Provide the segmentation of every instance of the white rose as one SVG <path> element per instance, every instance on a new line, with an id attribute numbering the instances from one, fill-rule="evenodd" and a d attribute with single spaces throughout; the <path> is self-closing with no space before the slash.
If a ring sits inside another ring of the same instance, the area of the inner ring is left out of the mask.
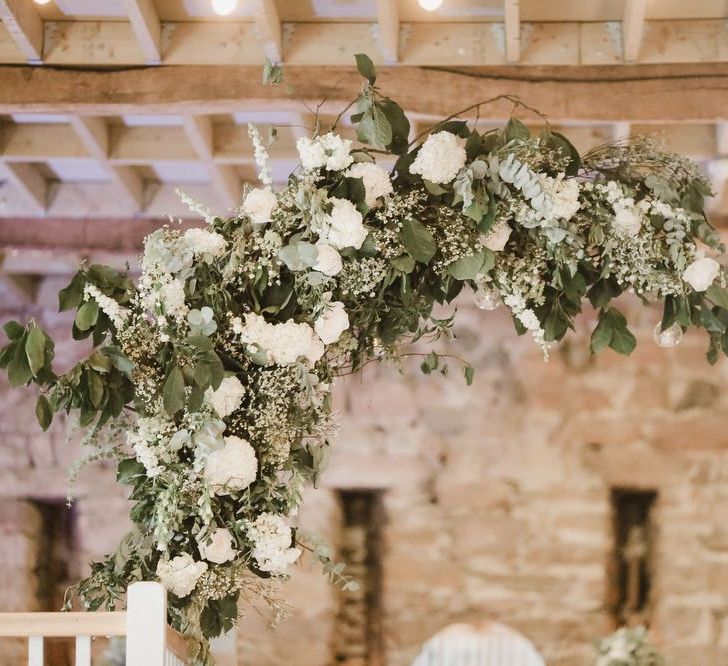
<path id="1" fill-rule="evenodd" d="M 388 172 L 381 167 L 373 163 L 362 162 L 353 164 L 346 173 L 345 175 L 352 178 L 361 178 L 365 189 L 365 202 L 367 206 L 371 208 L 377 205 L 378 199 L 388 194 L 392 193 L 393 189 Z"/>
<path id="2" fill-rule="evenodd" d="M 208 570 L 208 565 L 204 562 L 195 562 L 191 555 L 184 553 L 168 561 L 162 560 L 159 561 L 156 569 L 156 574 L 161 584 L 178 597 L 182 598 L 188 596 L 195 587 L 199 578 Z"/>
<path id="3" fill-rule="evenodd" d="M 411 174 L 419 174 L 424 179 L 434 183 L 442 184 L 451 182 L 466 162 L 466 152 L 456 136 L 450 132 L 442 131 L 429 136 L 423 144 L 409 170 Z"/>
<path id="4" fill-rule="evenodd" d="M 350 154 L 352 142 L 330 132 L 312 140 L 306 137 L 300 138 L 297 142 L 297 148 L 302 165 L 305 170 L 324 168 L 331 171 L 337 171 L 345 169 L 352 163 L 353 159 Z"/>
<path id="5" fill-rule="evenodd" d="M 615 206 L 615 210 L 614 225 L 618 231 L 627 236 L 636 236 L 640 231 L 642 224 L 642 215 L 639 209 L 633 206 L 619 207 Z"/>
<path id="6" fill-rule="evenodd" d="M 683 280 L 691 286 L 696 292 L 702 292 L 708 289 L 714 282 L 720 271 L 720 265 L 713 259 L 706 257 L 699 257 L 690 264 L 684 272 L 682 276 Z"/>
<path id="7" fill-rule="evenodd" d="M 234 436 L 229 436 L 224 438 L 225 443 L 223 447 L 210 452 L 205 462 L 204 479 L 210 483 L 216 495 L 228 495 L 246 488 L 255 481 L 258 468 L 258 461 L 253 447 L 244 439 Z"/>
<path id="8" fill-rule="evenodd" d="M 318 243 L 317 248 L 318 252 L 316 264 L 312 268 L 328 276 L 335 276 L 341 271 L 343 266 L 341 256 L 335 248 L 325 243 Z"/>
<path id="9" fill-rule="evenodd" d="M 248 214 L 254 224 L 264 224 L 270 222 L 272 212 L 275 208 L 277 204 L 277 198 L 270 188 L 257 188 L 252 190 L 247 194 L 242 207 L 244 212 Z"/>
<path id="10" fill-rule="evenodd" d="M 199 551 L 202 558 L 216 564 L 222 564 L 235 558 L 237 553 L 233 546 L 233 540 L 232 536 L 228 530 L 224 528 L 217 528 L 208 538 L 198 542 Z"/>
<path id="11" fill-rule="evenodd" d="M 482 241 L 483 246 L 495 252 L 503 251 L 506 244 L 510 237 L 512 230 L 506 220 L 501 220 L 493 226 L 485 236 Z"/>
<path id="12" fill-rule="evenodd" d="M 349 247 L 360 249 L 367 236 L 367 231 L 363 224 L 362 215 L 350 201 L 338 198 L 331 198 L 332 210 L 326 221 L 328 226 L 321 235 L 323 240 L 337 249 L 343 249 Z"/>
<path id="13" fill-rule="evenodd" d="M 314 324 L 314 329 L 325 345 L 332 344 L 338 340 L 343 332 L 349 328 L 349 320 L 343 303 L 337 301 L 329 304 L 329 307 L 316 320 Z"/>
<path id="14" fill-rule="evenodd" d="M 221 418 L 227 417 L 240 407 L 241 401 L 245 393 L 245 389 L 240 381 L 234 375 L 223 379 L 218 389 L 214 391 L 209 387 L 204 395 L 207 401 Z"/>

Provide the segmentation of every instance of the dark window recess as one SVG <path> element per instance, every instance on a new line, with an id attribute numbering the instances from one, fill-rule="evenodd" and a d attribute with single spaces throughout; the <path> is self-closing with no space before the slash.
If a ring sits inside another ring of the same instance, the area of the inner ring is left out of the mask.
<path id="1" fill-rule="evenodd" d="M 357 491 L 339 491 L 339 499 L 342 515 L 338 560 L 346 564 L 345 573 L 355 578 L 359 585 L 358 592 L 340 591 L 338 610 L 333 634 L 334 638 L 333 653 L 335 663 L 350 666 L 380 666 L 383 662 L 382 619 L 381 598 L 382 594 L 381 549 L 381 528 L 383 519 L 382 496 L 380 491 Z"/>
<path id="2" fill-rule="evenodd" d="M 613 513 L 614 535 L 614 549 L 610 564 L 609 581 L 610 579 L 609 604 L 613 616 L 618 625 L 649 624 L 654 563 L 653 556 L 656 531 L 652 511 L 657 495 L 654 490 L 613 489 L 611 497 Z"/>

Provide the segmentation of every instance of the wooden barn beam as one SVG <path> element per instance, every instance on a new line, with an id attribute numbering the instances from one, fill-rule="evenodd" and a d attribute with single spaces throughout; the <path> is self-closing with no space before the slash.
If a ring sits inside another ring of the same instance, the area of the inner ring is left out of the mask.
<path id="1" fill-rule="evenodd" d="M 274 0 L 253 0 L 253 7 L 256 29 L 259 39 L 262 44 L 266 58 L 275 63 L 279 63 L 283 61 L 283 45 L 282 26 L 276 5 Z"/>
<path id="2" fill-rule="evenodd" d="M 622 25 L 623 57 L 626 62 L 636 62 L 639 58 L 644 34 L 645 22 L 646 0 L 624 0 L 624 11 Z"/>
<path id="3" fill-rule="evenodd" d="M 43 50 L 44 34 L 43 21 L 30 0 L 0 0 L 0 18 L 5 25 L 12 39 L 28 61 L 32 63 L 41 63 L 43 56 Z"/>
<path id="4" fill-rule="evenodd" d="M 125 7 L 133 30 L 141 50 L 148 64 L 158 64 L 162 61 L 161 32 L 161 23 L 152 0 L 124 0 Z"/>
<path id="5" fill-rule="evenodd" d="M 450 70 L 409 67 L 381 67 L 377 84 L 410 112 L 441 117 L 469 105 L 504 94 L 516 95 L 554 120 L 580 120 L 614 122 L 708 122 L 725 120 L 728 107 L 728 63 L 704 65 L 636 65 L 630 68 L 615 66 L 513 68 L 509 67 L 469 68 Z M 56 69 L 23 66 L 0 67 L 0 114 L 39 112 L 103 115 L 122 115 L 127 113 L 220 114 L 259 109 L 302 111 L 302 103 L 329 99 L 322 111 L 335 113 L 360 92 L 360 78 L 352 67 L 287 67 L 284 75 L 294 94 L 287 96 L 284 88 L 262 84 L 259 67 L 239 66 L 198 66 L 109 70 Z M 513 105 L 504 101 L 481 107 L 480 118 L 500 120 L 508 116 Z"/>
<path id="6" fill-rule="evenodd" d="M 520 61 L 521 54 L 520 31 L 521 33 L 520 12 L 520 0 L 504 0 L 505 47 L 506 62 L 515 64 Z"/>
<path id="7" fill-rule="evenodd" d="M 388 63 L 396 63 L 399 59 L 399 46 L 400 24 L 399 11 L 397 3 L 390 0 L 377 0 L 378 32 L 379 49 L 383 60 Z"/>
<path id="8" fill-rule="evenodd" d="M 48 207 L 49 201 L 49 188 L 47 182 L 39 171 L 31 164 L 6 164 L 0 164 L 0 179 L 4 178 L 25 199 L 28 206 L 37 214 L 44 215 Z"/>

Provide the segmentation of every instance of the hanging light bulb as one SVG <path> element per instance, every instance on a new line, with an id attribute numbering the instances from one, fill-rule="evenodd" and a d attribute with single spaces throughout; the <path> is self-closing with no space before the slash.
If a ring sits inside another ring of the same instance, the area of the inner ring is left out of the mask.
<path id="1" fill-rule="evenodd" d="M 212 0 L 212 8 L 216 14 L 223 16 L 229 15 L 236 9 L 237 5 L 237 0 Z"/>
<path id="2" fill-rule="evenodd" d="M 682 327 L 678 324 L 674 323 L 663 331 L 661 323 L 658 323 L 653 330 L 653 337 L 656 343 L 661 347 L 670 348 L 677 346 L 681 342 L 683 335 Z"/>
<path id="3" fill-rule="evenodd" d="M 45 5 L 49 3 L 51 1 L 49 0 L 34 0 L 36 4 L 41 5 Z"/>
<path id="4" fill-rule="evenodd" d="M 418 4 L 424 9 L 428 11 L 434 11 L 440 8 L 443 3 L 443 0 L 418 0 Z"/>

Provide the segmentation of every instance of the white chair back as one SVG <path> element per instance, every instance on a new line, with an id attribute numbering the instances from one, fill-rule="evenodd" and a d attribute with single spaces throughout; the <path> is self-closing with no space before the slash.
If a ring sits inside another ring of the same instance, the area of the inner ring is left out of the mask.
<path id="1" fill-rule="evenodd" d="M 545 662 L 531 642 L 519 633 L 502 624 L 489 623 L 481 628 L 466 624 L 453 624 L 442 630 L 425 643 L 421 652 L 411 666 L 545 666 Z"/>

